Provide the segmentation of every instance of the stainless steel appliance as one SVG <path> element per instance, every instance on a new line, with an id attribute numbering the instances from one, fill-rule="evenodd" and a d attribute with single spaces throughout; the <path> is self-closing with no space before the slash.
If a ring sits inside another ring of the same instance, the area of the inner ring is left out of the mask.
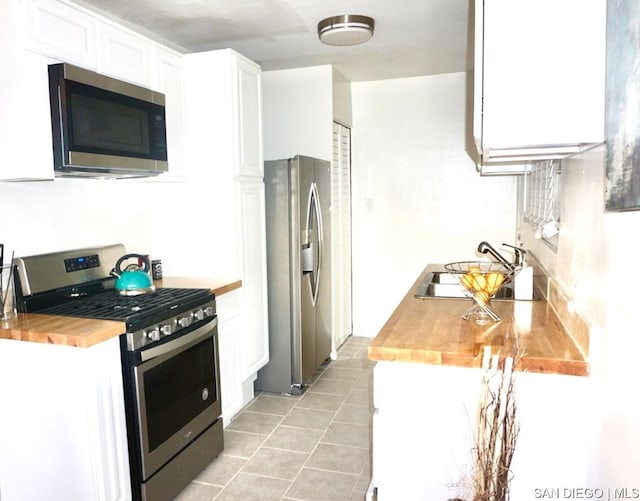
<path id="1" fill-rule="evenodd" d="M 49 86 L 52 126 L 54 171 L 57 176 L 90 177 L 145 177 L 157 175 L 168 170 L 165 110 L 165 96 L 160 93 L 65 63 L 49 65 Z"/>
<path id="2" fill-rule="evenodd" d="M 214 295 L 207 289 L 161 288 L 134 296 L 121 295 L 115 287 L 116 279 L 109 274 L 114 263 L 125 253 L 123 244 L 16 258 L 19 302 L 22 311 L 49 314 L 120 321 L 127 326 L 120 339 L 130 469 L 133 500 L 159 501 L 172 499 L 206 466 L 223 450 L 216 305 Z"/>
<path id="3" fill-rule="evenodd" d="M 257 390 L 298 394 L 304 391 L 306 382 L 330 355 L 331 345 L 331 264 L 330 175 L 330 162 L 303 156 L 289 159 L 265 162 L 267 254 L 270 362 L 259 371 L 255 386 Z"/>

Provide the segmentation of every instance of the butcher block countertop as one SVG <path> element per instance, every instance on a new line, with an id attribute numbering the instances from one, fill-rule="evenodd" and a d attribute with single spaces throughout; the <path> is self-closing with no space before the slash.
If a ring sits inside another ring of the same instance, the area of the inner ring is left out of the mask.
<path id="1" fill-rule="evenodd" d="M 69 317 L 30 313 L 25 314 L 19 313 L 17 317 L 7 322 L 0 323 L 0 339 L 7 339 L 86 348 L 120 335 L 127 331 L 124 322 Z M 169 277 L 155 281 L 156 287 L 197 288 L 209 288 L 218 296 L 241 287 L 242 283 L 240 280 L 233 281 L 203 278 L 178 278 Z"/>
<path id="2" fill-rule="evenodd" d="M 461 319 L 462 315 L 473 303 L 471 299 L 415 298 L 414 292 L 434 265 L 426 267 L 369 347 L 369 359 L 377 361 L 394 361 L 468 367 L 481 367 L 483 348 L 490 345 L 494 354 L 500 351 L 513 354 L 517 350 L 522 354 L 517 366 L 518 370 L 530 372 L 584 376 L 589 375 L 589 365 L 562 326 L 557 316 L 544 299 L 533 301 L 492 301 L 491 306 L 503 320 L 498 323 L 480 325 Z"/>

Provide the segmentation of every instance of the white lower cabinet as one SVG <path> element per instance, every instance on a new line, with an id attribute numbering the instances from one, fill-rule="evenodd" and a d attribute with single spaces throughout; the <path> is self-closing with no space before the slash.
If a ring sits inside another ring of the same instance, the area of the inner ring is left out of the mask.
<path id="1" fill-rule="evenodd" d="M 374 405 L 372 454 L 373 484 L 379 501 L 408 501 L 443 500 L 466 496 L 456 486 L 471 473 L 471 453 L 474 443 L 475 421 L 483 371 L 479 369 L 399 362 L 378 362 L 374 370 Z M 520 430 L 512 463 L 511 499 L 526 500 L 536 498 L 536 489 L 543 487 L 586 487 L 590 446 L 589 437 L 597 436 L 590 401 L 591 381 L 588 377 L 527 373 L 517 372 L 515 386 L 516 403 Z"/>
<path id="2" fill-rule="evenodd" d="M 222 411 L 224 426 L 228 425 L 235 414 L 239 411 L 243 404 L 242 389 L 242 381 L 240 367 L 241 354 L 240 345 L 240 300 L 239 291 L 233 291 L 216 297 L 216 305 L 218 316 L 219 353 L 222 406 Z"/>
<path id="3" fill-rule="evenodd" d="M 119 342 L 117 337 L 88 348 L 80 348 L 0 339 L 0 400 L 2 407 L 0 414 L 0 497 L 4 501 L 78 500 L 89 501 L 126 501 L 131 499 L 131 492 Z"/>
<path id="4" fill-rule="evenodd" d="M 242 306 L 243 288 L 229 292 L 216 297 L 216 304 L 219 324 L 218 325 L 220 372 L 223 423 L 225 427 L 229 424 L 237 413 L 254 398 L 253 383 L 256 377 L 255 372 L 247 375 L 244 366 L 246 359 L 246 351 L 252 352 L 245 335 L 246 323 L 243 319 L 246 315 Z"/>

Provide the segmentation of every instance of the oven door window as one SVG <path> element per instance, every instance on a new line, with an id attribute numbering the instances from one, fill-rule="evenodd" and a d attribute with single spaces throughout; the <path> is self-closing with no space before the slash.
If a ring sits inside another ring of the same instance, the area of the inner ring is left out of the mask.
<path id="1" fill-rule="evenodd" d="M 214 337 L 208 337 L 203 341 L 167 359 L 144 372 L 142 382 L 146 411 L 146 423 L 149 452 L 154 450 L 199 415 L 208 407 L 218 401 L 214 351 Z"/>

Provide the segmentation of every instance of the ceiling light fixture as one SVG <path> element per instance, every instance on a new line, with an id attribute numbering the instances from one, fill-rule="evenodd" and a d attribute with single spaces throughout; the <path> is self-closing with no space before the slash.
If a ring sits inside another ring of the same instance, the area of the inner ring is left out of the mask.
<path id="1" fill-rule="evenodd" d="M 361 15 L 350 15 L 346 14 L 331 17 L 324 19 L 318 23 L 318 35 L 320 40 L 325 44 L 337 46 L 345 46 L 361 44 L 369 40 L 373 35 L 375 23 L 373 18 Z"/>

